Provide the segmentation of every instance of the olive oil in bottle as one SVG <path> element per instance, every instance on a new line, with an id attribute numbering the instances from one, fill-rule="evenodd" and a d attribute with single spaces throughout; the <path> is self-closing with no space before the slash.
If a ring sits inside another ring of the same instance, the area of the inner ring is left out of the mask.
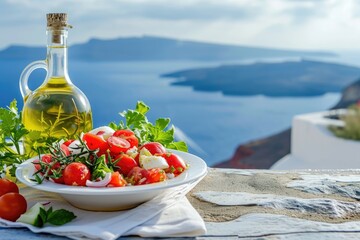
<path id="1" fill-rule="evenodd" d="M 22 120 L 25 127 L 29 130 L 35 130 L 40 132 L 42 137 L 51 137 L 58 138 L 74 137 L 82 132 L 86 132 L 92 129 L 92 114 L 90 104 L 85 94 L 72 83 L 68 74 L 67 65 L 67 37 L 69 26 L 67 23 L 67 15 L 63 13 L 55 13 L 51 14 L 47 14 L 47 33 L 48 37 L 47 48 L 47 59 L 44 61 L 33 62 L 24 69 L 20 79 L 20 87 L 21 93 L 24 99 L 24 105 L 22 113 Z M 42 68 L 46 69 L 47 73 L 46 79 L 38 89 L 31 91 L 27 84 L 30 73 L 36 68 Z M 24 139 L 25 152 L 31 155 L 37 154 L 33 149 L 35 143 L 29 136 Z"/>

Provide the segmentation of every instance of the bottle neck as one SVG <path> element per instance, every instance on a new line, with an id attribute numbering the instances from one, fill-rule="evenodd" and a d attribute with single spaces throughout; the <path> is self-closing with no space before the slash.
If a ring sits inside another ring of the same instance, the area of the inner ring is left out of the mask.
<path id="1" fill-rule="evenodd" d="M 62 30 L 48 28 L 47 33 L 47 53 L 48 75 L 48 79 L 53 78 L 61 78 L 65 79 L 69 83 L 71 83 L 70 79 L 68 75 L 67 56 L 67 41 L 68 29 L 60 29 Z"/>

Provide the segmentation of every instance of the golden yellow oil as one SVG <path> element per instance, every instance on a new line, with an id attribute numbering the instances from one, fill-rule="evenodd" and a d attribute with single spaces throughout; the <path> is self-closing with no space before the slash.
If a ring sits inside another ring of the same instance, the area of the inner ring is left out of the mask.
<path id="1" fill-rule="evenodd" d="M 92 114 L 90 104 L 85 96 L 76 86 L 69 84 L 63 76 L 58 78 L 50 78 L 36 90 L 30 93 L 24 100 L 24 107 L 22 113 L 22 120 L 26 129 L 31 130 L 36 130 L 41 132 L 42 136 L 46 137 L 65 138 L 70 136 L 74 137 L 82 132 L 86 132 L 92 130 Z M 24 139 L 24 148 L 26 154 L 36 155 L 36 152 L 31 153 L 31 148 L 34 143 L 29 137 Z"/>

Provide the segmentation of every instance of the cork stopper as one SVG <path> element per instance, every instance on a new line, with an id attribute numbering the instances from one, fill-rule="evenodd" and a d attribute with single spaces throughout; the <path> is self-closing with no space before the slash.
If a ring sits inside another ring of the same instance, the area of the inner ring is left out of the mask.
<path id="1" fill-rule="evenodd" d="M 56 29 L 61 29 L 65 27 L 68 27 L 67 20 L 67 14 L 65 13 L 50 13 L 48 14 L 47 15 L 47 27 L 50 27 Z"/>
<path id="2" fill-rule="evenodd" d="M 65 30 L 68 28 L 72 28 L 72 26 L 67 24 L 67 14 L 65 13 L 50 13 L 46 15 L 47 19 L 47 28 L 51 30 L 52 34 L 52 38 L 51 39 L 52 43 L 61 44 L 63 44 L 63 34 L 65 34 L 63 30 Z"/>

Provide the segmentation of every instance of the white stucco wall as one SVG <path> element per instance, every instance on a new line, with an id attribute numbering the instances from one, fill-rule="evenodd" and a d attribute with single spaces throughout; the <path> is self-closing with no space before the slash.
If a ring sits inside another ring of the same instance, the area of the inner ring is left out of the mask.
<path id="1" fill-rule="evenodd" d="M 328 129 L 328 125 L 335 125 L 339 126 L 344 125 L 342 121 L 323 117 L 334 113 L 327 110 L 327 112 L 319 112 L 295 116 L 292 124 L 291 149 L 291 153 L 274 164 L 271 169 L 316 169 L 337 169 L 360 168 L 360 141 L 355 141 L 343 139 L 334 136 Z"/>

